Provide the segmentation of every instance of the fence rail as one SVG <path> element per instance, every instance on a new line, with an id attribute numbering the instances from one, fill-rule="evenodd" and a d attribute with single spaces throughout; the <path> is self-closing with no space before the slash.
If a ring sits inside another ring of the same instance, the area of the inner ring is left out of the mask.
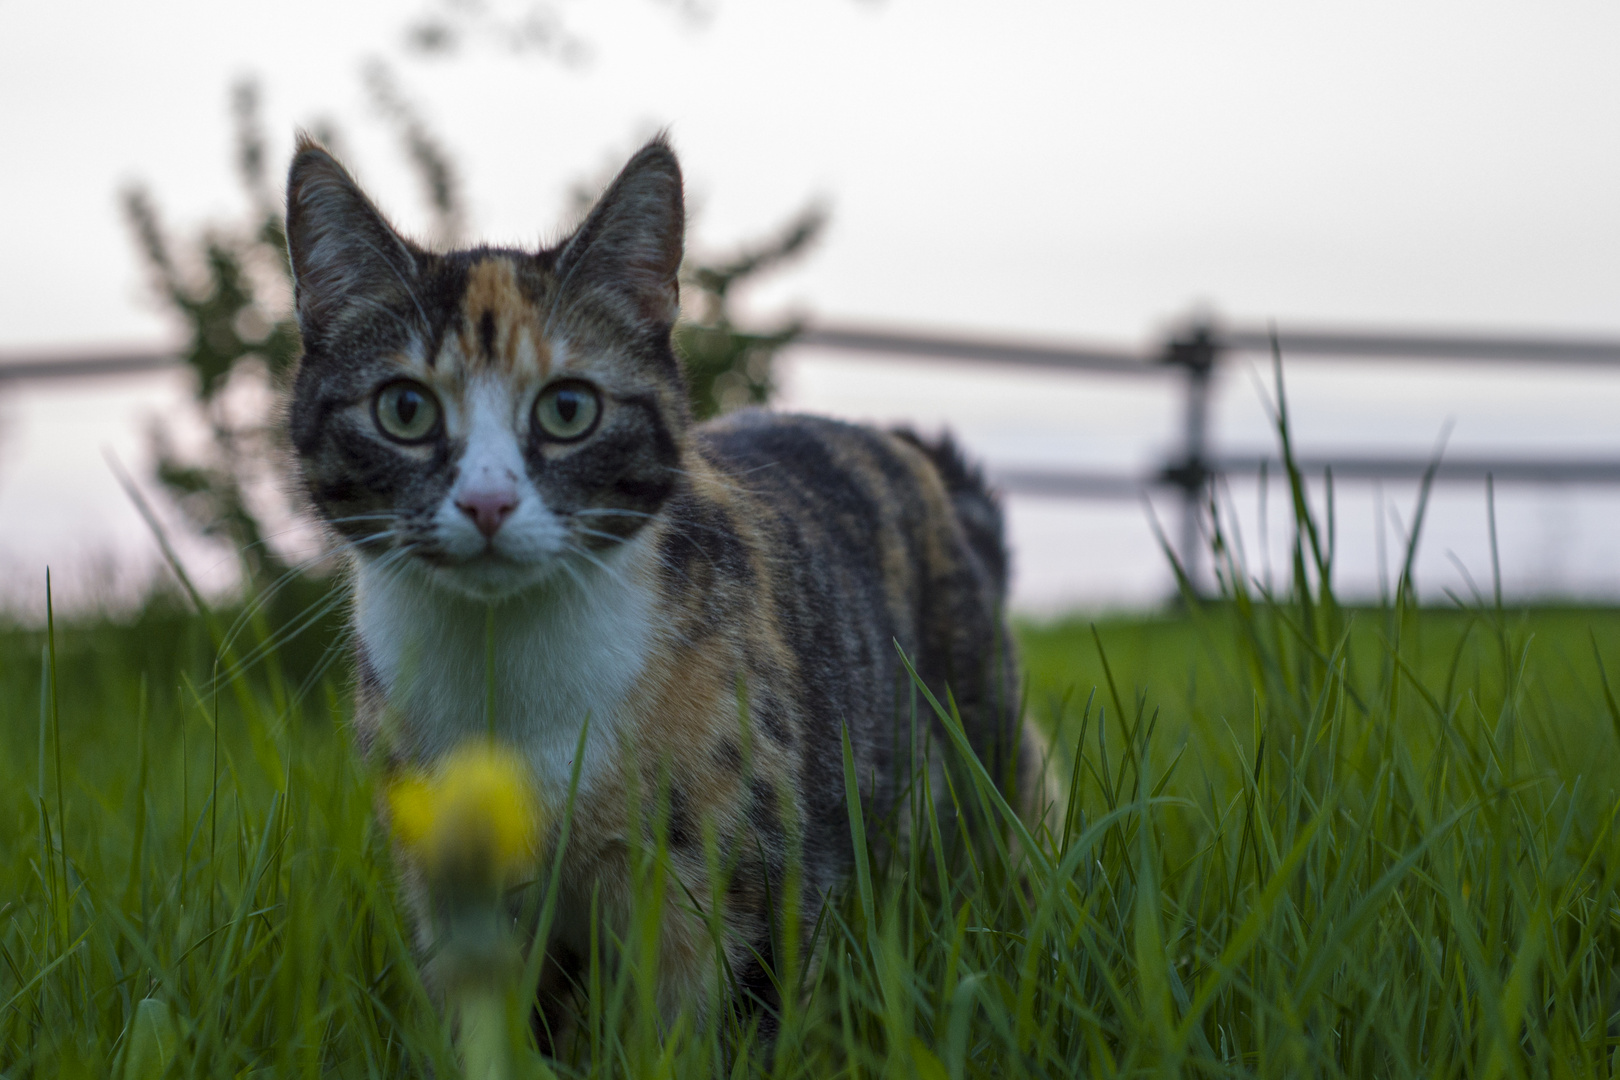
<path id="1" fill-rule="evenodd" d="M 1320 331 L 1289 331 L 1277 331 L 1276 342 L 1283 355 L 1292 359 L 1310 357 L 1410 359 L 1590 365 L 1620 365 L 1620 341 L 1592 339 L 1385 333 L 1334 330 Z M 1224 333 L 1218 337 L 1218 345 L 1232 351 L 1271 352 L 1273 332 L 1249 330 Z"/>
<path id="2" fill-rule="evenodd" d="M 1165 369 L 1151 356 L 1123 350 L 923 334 L 872 328 L 811 326 L 793 340 L 796 345 L 907 357 L 930 362 L 953 361 L 1138 376 L 1164 373 Z"/>
<path id="3" fill-rule="evenodd" d="M 1500 483 L 1552 486 L 1562 485 L 1620 484 L 1620 459 L 1582 459 L 1560 458 L 1532 459 L 1445 457 L 1438 460 L 1413 457 L 1346 455 L 1332 457 L 1300 455 L 1295 463 L 1307 477 L 1329 474 L 1340 480 L 1419 480 L 1433 466 L 1436 482 L 1482 482 L 1487 476 Z M 1153 488 L 1182 488 L 1182 479 L 1166 470 L 1144 473 L 1114 473 L 1055 468 L 1016 467 L 996 470 L 992 475 L 997 488 L 1016 494 L 1051 498 L 1137 499 Z M 1283 476 L 1283 463 L 1276 457 L 1217 457 L 1210 462 L 1210 473 L 1219 476 L 1267 474 L 1272 477 Z"/>
<path id="4" fill-rule="evenodd" d="M 1277 472 L 1280 463 L 1260 457 L 1218 456 L 1211 451 L 1209 434 L 1210 386 L 1215 373 L 1228 355 L 1277 352 L 1291 362 L 1332 359 L 1401 360 L 1427 362 L 1620 367 L 1620 340 L 1375 331 L 1350 329 L 1229 327 L 1195 322 L 1146 349 L 942 335 L 870 326 L 815 325 L 802 332 L 794 346 L 941 363 L 966 363 L 1137 378 L 1181 378 L 1184 396 L 1181 444 L 1160 466 L 1144 474 L 1063 469 L 1002 469 L 992 477 L 1007 492 L 1038 497 L 1136 500 L 1154 488 L 1179 491 L 1182 504 L 1179 554 L 1196 574 L 1199 548 L 1198 515 L 1210 483 L 1216 476 Z M 1503 457 L 1442 457 L 1435 467 L 1436 482 L 1478 482 L 1488 476 L 1497 482 L 1531 484 L 1620 484 L 1620 458 Z M 0 356 L 0 384 L 146 373 L 179 366 L 174 355 L 157 350 L 111 351 L 77 355 Z M 1343 455 L 1330 458 L 1306 457 L 1298 462 L 1307 472 L 1357 480 L 1417 479 L 1436 464 L 1431 457 Z"/>
<path id="5" fill-rule="evenodd" d="M 804 333 L 799 343 L 813 347 L 897 356 L 1131 376 L 1180 375 L 1184 397 L 1180 448 L 1157 468 L 1145 474 L 1058 469 L 1005 469 L 992 474 L 996 484 L 1009 493 L 1052 498 L 1139 499 L 1154 488 L 1179 490 L 1182 508 L 1177 553 L 1196 587 L 1201 557 L 1199 515 L 1212 479 L 1222 475 L 1280 472 L 1280 461 L 1215 455 L 1209 447 L 1210 389 L 1214 373 L 1229 354 L 1274 352 L 1290 361 L 1344 359 L 1510 363 L 1529 365 L 1620 366 L 1620 340 L 1328 329 L 1234 328 L 1196 322 L 1145 350 L 942 337 L 860 327 L 816 327 Z M 1434 467 L 1435 482 L 1493 482 L 1529 484 L 1620 484 L 1620 458 L 1441 457 L 1343 455 L 1330 458 L 1305 457 L 1296 462 L 1308 473 L 1360 480 L 1418 479 Z"/>
<path id="6" fill-rule="evenodd" d="M 44 355 L 0 357 L 0 383 L 106 377 L 145 373 L 179 367 L 179 361 L 171 351 L 109 351 L 101 353 L 74 355 Z"/>

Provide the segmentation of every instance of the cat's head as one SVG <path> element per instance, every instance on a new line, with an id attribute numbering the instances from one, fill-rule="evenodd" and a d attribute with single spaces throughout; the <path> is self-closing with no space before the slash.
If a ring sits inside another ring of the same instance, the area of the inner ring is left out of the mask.
<path id="1" fill-rule="evenodd" d="M 302 139 L 289 174 L 287 232 L 304 353 L 295 382 L 288 424 L 305 488 L 316 509 L 364 562 L 425 573 L 432 583 L 475 599 L 498 600 L 601 565 L 656 514 L 676 484 L 688 413 L 682 376 L 671 345 L 684 233 L 682 182 L 676 158 L 660 137 L 636 153 L 575 232 L 557 246 L 533 252 L 487 248 L 432 254 L 398 234 L 327 151 Z"/>

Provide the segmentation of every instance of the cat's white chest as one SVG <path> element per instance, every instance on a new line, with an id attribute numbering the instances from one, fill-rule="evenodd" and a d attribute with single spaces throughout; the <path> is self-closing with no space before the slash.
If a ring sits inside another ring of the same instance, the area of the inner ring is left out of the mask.
<path id="1" fill-rule="evenodd" d="M 492 685 L 495 735 L 530 758 L 544 794 L 566 793 L 582 728 L 588 718 L 590 733 L 580 783 L 586 789 L 618 746 L 627 698 L 643 671 L 652 640 L 652 593 L 625 562 L 613 573 L 598 571 L 492 606 L 444 593 L 414 573 L 380 572 L 361 566 L 357 575 L 356 628 L 363 650 L 386 690 L 387 702 L 380 739 L 409 758 L 428 763 L 466 740 L 485 737 L 489 729 Z"/>

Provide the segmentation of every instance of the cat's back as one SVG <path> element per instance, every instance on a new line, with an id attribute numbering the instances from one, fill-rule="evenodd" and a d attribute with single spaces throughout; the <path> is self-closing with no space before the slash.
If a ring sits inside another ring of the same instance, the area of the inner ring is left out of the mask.
<path id="1" fill-rule="evenodd" d="M 968 465 L 948 437 L 929 442 L 905 430 L 888 430 L 817 416 L 745 409 L 695 427 L 692 442 L 697 455 L 730 486 L 737 506 L 756 516 L 772 543 L 799 550 L 800 558 L 858 579 L 831 583 L 851 587 L 880 583 L 891 600 L 916 600 L 915 590 L 926 582 L 968 591 L 976 602 L 996 607 L 1005 599 L 1007 561 L 1000 508 L 977 470 Z"/>
<path id="2" fill-rule="evenodd" d="M 947 686 L 962 706 L 970 737 L 987 761 L 999 758 L 1013 736 L 1016 669 L 1003 620 L 1007 565 L 999 507 L 979 476 L 950 443 L 820 417 L 745 410 L 694 427 L 690 444 L 696 481 L 686 486 L 668 505 L 661 562 L 669 585 L 706 624 L 734 627 L 744 652 L 757 658 L 767 652 L 758 642 L 777 642 L 782 662 L 756 676 L 779 700 L 755 701 L 768 727 L 773 713 L 814 747 L 804 780 L 809 790 L 825 790 L 840 798 L 839 731 L 849 730 L 859 762 L 892 776 L 892 730 L 912 694 L 896 645 L 931 688 L 942 695 Z M 823 810 L 834 829 L 842 810 L 831 797 Z"/>

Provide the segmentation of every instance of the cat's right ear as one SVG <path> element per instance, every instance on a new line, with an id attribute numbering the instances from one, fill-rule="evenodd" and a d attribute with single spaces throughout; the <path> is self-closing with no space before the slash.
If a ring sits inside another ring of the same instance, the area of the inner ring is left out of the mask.
<path id="1" fill-rule="evenodd" d="M 557 268 L 565 295 L 590 296 L 620 311 L 630 323 L 658 327 L 666 333 L 679 314 L 678 274 L 683 255 L 685 216 L 681 170 L 665 136 L 657 136 L 632 157 L 557 254 Z"/>
<path id="2" fill-rule="evenodd" d="M 319 344 L 352 318 L 375 313 L 379 305 L 412 312 L 421 253 L 392 228 L 343 167 L 325 149 L 302 132 L 288 177 L 286 229 L 298 323 L 307 347 Z"/>

